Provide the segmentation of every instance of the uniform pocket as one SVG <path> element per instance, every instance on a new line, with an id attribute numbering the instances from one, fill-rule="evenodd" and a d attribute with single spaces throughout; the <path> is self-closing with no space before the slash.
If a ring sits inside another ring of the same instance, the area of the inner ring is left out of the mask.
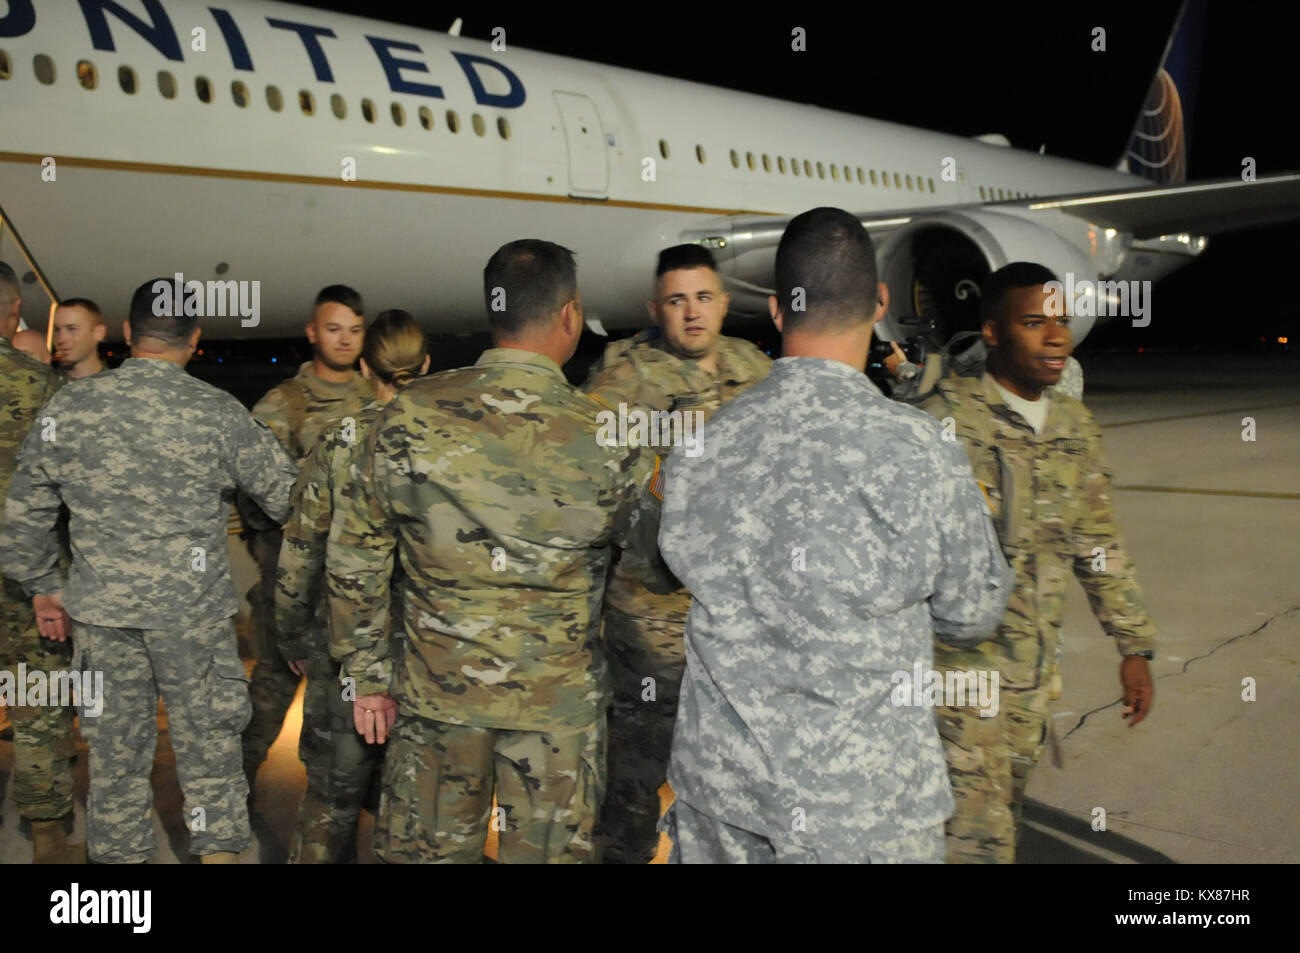
<path id="1" fill-rule="evenodd" d="M 251 719 L 252 709 L 249 691 L 249 681 L 242 662 L 234 655 L 212 655 L 201 680 L 201 692 L 194 704 L 193 718 L 197 727 L 204 731 L 222 733 L 241 733 Z"/>

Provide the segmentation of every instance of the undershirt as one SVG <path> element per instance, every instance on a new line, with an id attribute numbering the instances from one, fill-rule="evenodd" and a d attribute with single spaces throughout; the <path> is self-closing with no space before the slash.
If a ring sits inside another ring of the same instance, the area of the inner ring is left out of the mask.
<path id="1" fill-rule="evenodd" d="M 1013 393 L 1002 386 L 995 378 L 991 378 L 997 390 L 1009 407 L 1021 415 L 1031 426 L 1037 434 L 1041 434 L 1047 418 L 1050 403 L 1041 396 L 1035 401 L 1030 401 Z"/>

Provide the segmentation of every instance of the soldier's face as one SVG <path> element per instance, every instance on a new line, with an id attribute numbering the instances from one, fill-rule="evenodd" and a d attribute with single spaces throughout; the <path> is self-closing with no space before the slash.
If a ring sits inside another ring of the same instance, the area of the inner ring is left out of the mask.
<path id="1" fill-rule="evenodd" d="M 54 317 L 54 330 L 53 341 L 56 360 L 62 365 L 68 366 L 76 364 L 91 356 L 104 336 L 106 328 L 92 313 L 80 306 L 57 307 Z"/>
<path id="2" fill-rule="evenodd" d="M 1007 294 L 1005 312 L 996 322 L 987 322 L 983 327 L 984 341 L 995 353 L 992 365 L 999 376 L 1004 376 L 1019 389 L 1036 392 L 1059 382 L 1065 366 L 1065 359 L 1071 352 L 1071 340 L 1068 315 L 1052 314 L 1049 308 L 1050 294 L 1040 286 L 1013 289 Z"/>
<path id="3" fill-rule="evenodd" d="M 349 370 L 358 359 L 364 330 L 363 319 L 345 305 L 333 302 L 327 302 L 317 307 L 312 322 L 307 325 L 307 336 L 313 347 L 315 356 L 333 370 L 340 371 Z"/>
<path id="4" fill-rule="evenodd" d="M 650 317 L 659 328 L 668 347 L 680 357 L 697 360 L 709 356 L 716 349 L 723 321 L 729 306 L 729 295 L 722 291 L 721 277 L 712 268 L 698 267 L 667 272 L 658 279 L 656 300 L 649 304 Z"/>

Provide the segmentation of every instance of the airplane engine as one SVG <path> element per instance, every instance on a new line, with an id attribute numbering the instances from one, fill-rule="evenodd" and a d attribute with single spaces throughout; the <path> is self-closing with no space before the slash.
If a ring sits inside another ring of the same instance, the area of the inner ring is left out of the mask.
<path id="1" fill-rule="evenodd" d="M 928 332 L 933 343 L 942 344 L 957 332 L 978 329 L 978 284 L 986 275 L 1012 261 L 1033 261 L 1050 268 L 1063 283 L 1071 273 L 1074 282 L 1098 280 L 1097 266 L 1090 257 L 1052 231 L 1020 217 L 988 209 L 942 211 L 916 219 L 890 234 L 881 244 L 877 257 L 882 281 L 888 285 L 891 306 L 879 329 L 884 339 L 901 341 Z M 1085 316 L 1072 319 L 1071 326 L 1076 346 L 1089 333 L 1095 318 Z"/>

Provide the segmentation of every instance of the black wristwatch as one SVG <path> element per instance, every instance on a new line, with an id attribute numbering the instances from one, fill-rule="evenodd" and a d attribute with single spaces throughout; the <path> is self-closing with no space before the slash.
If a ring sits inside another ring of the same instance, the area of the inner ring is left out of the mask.
<path id="1" fill-rule="evenodd" d="M 1125 657 L 1140 657 L 1150 661 L 1154 659 L 1154 652 L 1150 650 L 1139 651 L 1141 652 L 1130 653 Z"/>

